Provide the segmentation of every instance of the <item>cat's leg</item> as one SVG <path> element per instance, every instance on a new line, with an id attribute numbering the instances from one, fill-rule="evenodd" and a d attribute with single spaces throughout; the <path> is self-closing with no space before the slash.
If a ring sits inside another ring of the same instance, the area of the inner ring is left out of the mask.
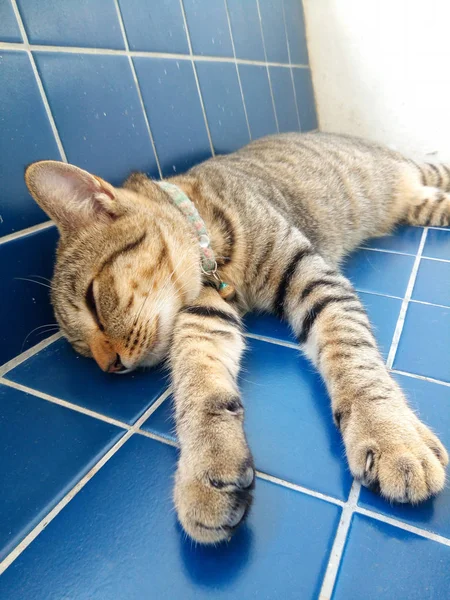
<path id="1" fill-rule="evenodd" d="M 243 427 L 244 412 L 236 382 L 240 360 L 244 347 L 240 318 L 236 310 L 222 299 L 214 288 L 205 287 L 200 297 L 194 305 L 185 308 L 180 312 L 175 325 L 171 356 L 175 403 L 176 428 L 181 450 L 175 482 L 174 499 L 179 518 L 186 532 L 195 540 L 206 543 L 213 543 L 228 538 L 233 530 L 244 518 L 250 505 L 254 478 L 253 460 L 247 444 Z"/>
<path id="2" fill-rule="evenodd" d="M 409 407 L 400 388 L 390 375 L 379 352 L 367 315 L 349 281 L 341 274 L 327 265 L 321 257 L 313 252 L 309 245 L 291 254 L 290 262 L 286 261 L 285 270 L 275 295 L 277 311 L 289 320 L 303 349 L 316 365 L 324 377 L 331 398 L 334 420 L 341 431 L 351 472 L 366 486 L 378 489 L 383 496 L 394 501 L 417 503 L 442 490 L 445 482 L 444 466 L 449 462 L 447 452 L 436 436 L 419 420 Z"/>

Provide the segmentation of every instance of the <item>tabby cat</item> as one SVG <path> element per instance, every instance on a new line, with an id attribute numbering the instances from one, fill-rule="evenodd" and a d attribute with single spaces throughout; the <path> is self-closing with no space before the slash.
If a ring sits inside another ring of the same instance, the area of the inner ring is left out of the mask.
<path id="1" fill-rule="evenodd" d="M 248 310 L 269 311 L 288 321 L 302 349 L 322 373 L 331 399 L 334 420 L 342 435 L 352 476 L 392 501 L 419 503 L 443 489 L 448 454 L 438 439 L 413 413 L 397 383 L 391 377 L 380 354 L 367 316 L 351 284 L 338 270 L 343 256 L 368 238 L 389 233 L 396 224 L 448 226 L 450 222 L 450 168 L 444 165 L 419 165 L 388 149 L 356 138 L 319 133 L 303 134 L 291 133 L 258 140 L 232 154 L 213 158 L 172 179 L 165 187 L 139 173 L 132 174 L 120 189 L 77 167 L 54 161 L 35 162 L 26 171 L 26 183 L 34 199 L 58 225 L 61 235 L 52 287 L 52 303 L 63 334 L 80 354 L 93 357 L 104 371 L 125 372 L 169 358 L 172 373 L 177 434 L 181 448 L 173 498 L 184 530 L 198 542 L 213 543 L 229 537 L 249 511 L 254 485 L 254 466 L 244 431 L 244 410 L 236 383 L 244 344 L 242 316 Z M 218 271 L 207 271 L 203 264 L 207 244 Z M 188 218 L 174 200 L 177 194 L 193 209 Z"/>

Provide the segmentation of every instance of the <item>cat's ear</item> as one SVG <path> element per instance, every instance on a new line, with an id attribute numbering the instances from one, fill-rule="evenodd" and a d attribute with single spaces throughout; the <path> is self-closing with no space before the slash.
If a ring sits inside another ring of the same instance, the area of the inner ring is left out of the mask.
<path id="1" fill-rule="evenodd" d="M 121 215 L 120 207 L 116 199 L 116 191 L 113 186 L 101 179 L 75 166 L 55 161 L 39 161 L 28 166 L 25 172 L 25 182 L 32 196 L 38 204 L 56 224 L 62 233 L 70 233 L 85 227 L 98 221 L 109 222 L 117 218 Z"/>

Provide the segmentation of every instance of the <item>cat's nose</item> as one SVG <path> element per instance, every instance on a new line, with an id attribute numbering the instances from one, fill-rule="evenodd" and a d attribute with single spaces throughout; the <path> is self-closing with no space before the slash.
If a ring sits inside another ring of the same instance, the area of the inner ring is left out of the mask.
<path id="1" fill-rule="evenodd" d="M 107 372 L 112 373 L 118 373 L 126 370 L 126 367 L 122 364 L 121 359 L 119 354 L 116 354 L 116 355 L 113 361 L 109 364 L 107 368 Z"/>

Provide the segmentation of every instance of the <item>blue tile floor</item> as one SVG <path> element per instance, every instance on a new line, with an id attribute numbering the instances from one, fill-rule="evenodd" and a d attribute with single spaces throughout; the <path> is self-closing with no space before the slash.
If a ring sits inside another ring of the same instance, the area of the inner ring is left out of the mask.
<path id="1" fill-rule="evenodd" d="M 448 599 L 450 586 L 450 485 L 440 496 L 420 506 L 391 505 L 353 481 L 345 461 L 341 440 L 332 422 L 325 386 L 309 363 L 300 356 L 287 327 L 272 317 L 250 315 L 247 320 L 248 349 L 241 374 L 241 388 L 246 407 L 246 428 L 258 470 L 255 504 L 246 523 L 229 543 L 212 548 L 194 545 L 180 529 L 172 505 L 171 492 L 177 452 L 168 375 L 157 369 L 119 378 L 101 373 L 93 361 L 77 356 L 62 338 L 0 369 L 0 446 L 2 454 L 0 509 L 0 599 L 5 600 L 74 599 L 78 600 L 212 598 L 317 599 Z M 404 228 L 394 236 L 373 241 L 351 256 L 343 268 L 357 289 L 373 323 L 386 363 L 405 391 L 414 409 L 450 448 L 450 230 Z"/>

